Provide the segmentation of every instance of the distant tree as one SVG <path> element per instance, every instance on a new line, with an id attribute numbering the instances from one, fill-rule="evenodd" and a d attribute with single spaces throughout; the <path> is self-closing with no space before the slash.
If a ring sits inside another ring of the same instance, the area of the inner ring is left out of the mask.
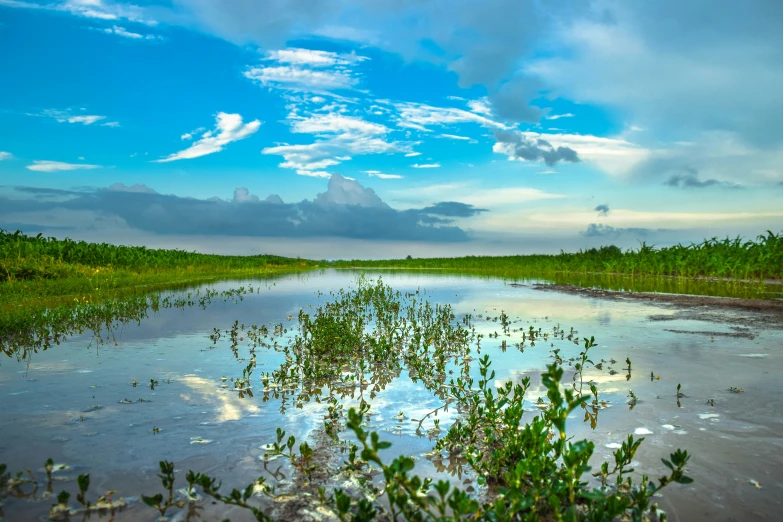
<path id="1" fill-rule="evenodd" d="M 407 255 L 406 260 L 411 260 L 413 259 L 411 255 Z"/>

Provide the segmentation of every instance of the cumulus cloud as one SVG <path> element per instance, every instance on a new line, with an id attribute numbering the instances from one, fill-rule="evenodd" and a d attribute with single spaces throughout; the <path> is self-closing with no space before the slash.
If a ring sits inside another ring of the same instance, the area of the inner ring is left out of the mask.
<path id="1" fill-rule="evenodd" d="M 25 166 L 29 170 L 43 172 L 52 172 L 67 171 L 87 169 L 94 169 L 101 168 L 101 165 L 84 164 L 78 164 L 54 161 L 42 160 L 34 160 L 32 165 Z"/>
<path id="2" fill-rule="evenodd" d="M 520 132 L 515 132 L 495 131 L 497 151 L 502 152 L 508 155 L 510 159 L 518 159 L 528 161 L 537 161 L 542 160 L 550 167 L 562 161 L 574 163 L 580 161 L 578 154 L 574 149 L 564 146 L 554 146 L 548 141 L 542 138 L 532 139 Z"/>
<path id="3" fill-rule="evenodd" d="M 252 195 L 249 190 L 245 187 L 240 187 L 235 189 L 233 199 L 233 201 L 238 203 L 245 202 L 260 202 L 260 198 L 256 195 Z"/>
<path id="4" fill-rule="evenodd" d="M 594 211 L 598 212 L 599 216 L 607 216 L 609 213 L 610 209 L 608 205 L 606 204 L 600 204 L 594 208 Z"/>
<path id="5" fill-rule="evenodd" d="M 32 195 L 31 199 L 21 200 L 0 197 L 0 220 L 10 221 L 53 212 L 61 213 L 64 226 L 69 215 L 83 219 L 87 214 L 125 223 L 134 229 L 161 234 L 296 237 L 333 237 L 444 242 L 469 240 L 470 236 L 453 221 L 468 218 L 485 210 L 454 202 L 439 203 L 423 208 L 400 211 L 389 206 L 372 190 L 351 179 L 335 174 L 330 178 L 326 190 L 311 200 L 306 199 L 296 203 L 285 203 L 275 194 L 263 200 L 241 187 L 235 190 L 233 199 L 226 201 L 216 198 L 205 200 L 160 194 L 143 185 L 115 184 L 107 188 L 83 192 L 62 191 L 54 201 L 53 195 L 21 190 Z"/>
<path id="6" fill-rule="evenodd" d="M 204 133 L 199 140 L 195 141 L 189 148 L 172 154 L 165 158 L 154 160 L 154 162 L 167 162 L 185 159 L 192 159 L 222 151 L 229 143 L 247 138 L 256 132 L 260 127 L 261 123 L 258 119 L 244 124 L 241 114 L 230 114 L 221 112 L 216 115 L 216 124 L 215 129 Z"/>

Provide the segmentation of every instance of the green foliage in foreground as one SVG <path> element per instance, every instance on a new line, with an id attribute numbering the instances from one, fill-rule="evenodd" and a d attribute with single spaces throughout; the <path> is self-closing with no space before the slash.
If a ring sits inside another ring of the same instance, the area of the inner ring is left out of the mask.
<path id="1" fill-rule="evenodd" d="M 92 276 L 96 274 L 96 269 L 123 270 L 138 272 L 165 270 L 189 270 L 212 271 L 248 270 L 281 267 L 306 267 L 314 265 L 312 261 L 270 255 L 236 256 L 202 254 L 180 250 L 148 249 L 144 247 L 117 246 L 105 243 L 98 244 L 67 239 L 45 238 L 40 234 L 34 237 L 25 235 L 19 231 L 12 233 L 0 229 L 0 281 L 9 282 L 36 279 L 57 279 L 76 276 Z"/>
<path id="2" fill-rule="evenodd" d="M 564 272 L 579 273 L 613 273 L 694 277 L 767 278 L 783 279 L 783 233 L 776 234 L 770 231 L 754 240 L 712 238 L 697 244 L 684 245 L 680 244 L 658 249 L 643 242 L 638 249 L 623 251 L 615 246 L 607 246 L 571 253 L 562 252 L 556 255 L 497 256 L 473 256 L 453 258 L 433 258 L 368 261 L 357 260 L 335 262 L 336 267 L 382 267 L 460 270 L 472 270 L 486 272 L 518 271 L 530 273 Z"/>

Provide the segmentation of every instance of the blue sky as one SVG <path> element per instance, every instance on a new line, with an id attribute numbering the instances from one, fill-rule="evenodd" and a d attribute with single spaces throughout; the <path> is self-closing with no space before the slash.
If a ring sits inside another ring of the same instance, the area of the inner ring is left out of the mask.
<path id="1" fill-rule="evenodd" d="M 133 3 L 102 0 L 32 1 L 0 0 L 0 176 L 0 227 L 83 239 L 241 253 L 269 252 L 312 257 L 363 257 L 548 252 L 612 243 L 628 247 L 643 242 L 664 244 L 726 234 L 751 236 L 783 228 L 783 97 L 783 8 L 781 2 L 663 1 L 648 5 L 618 1 L 332 0 L 177 0 Z"/>

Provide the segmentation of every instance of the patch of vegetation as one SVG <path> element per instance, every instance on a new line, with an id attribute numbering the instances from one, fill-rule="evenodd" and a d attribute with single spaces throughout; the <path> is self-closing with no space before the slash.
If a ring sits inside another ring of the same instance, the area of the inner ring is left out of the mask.
<path id="1" fill-rule="evenodd" d="M 622 250 L 613 245 L 570 253 L 561 252 L 555 255 L 475 256 L 448 258 L 415 258 L 370 261 L 356 260 L 335 262 L 333 266 L 344 267 L 397 268 L 416 269 L 437 269 L 511 275 L 522 272 L 529 274 L 566 273 L 582 274 L 599 273 L 688 277 L 709 277 L 743 279 L 783 279 L 783 233 L 775 234 L 769 230 L 766 235 L 760 235 L 754 240 L 712 238 L 699 243 L 658 248 L 644 243 L 637 249 Z"/>

